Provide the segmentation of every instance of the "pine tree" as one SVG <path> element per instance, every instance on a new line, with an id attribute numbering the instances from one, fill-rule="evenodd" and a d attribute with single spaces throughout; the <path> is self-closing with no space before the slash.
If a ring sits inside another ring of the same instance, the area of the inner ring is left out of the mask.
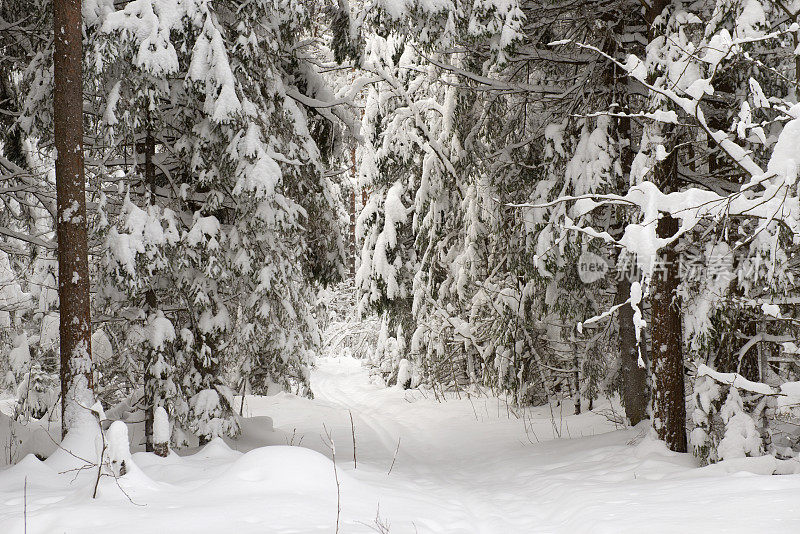
<path id="1" fill-rule="evenodd" d="M 338 187 L 326 174 L 325 164 L 347 111 L 334 105 L 332 114 L 325 100 L 331 98 L 324 81 L 295 42 L 312 24 L 311 15 L 297 4 L 250 3 L 235 13 L 232 5 L 201 2 L 177 6 L 178 11 L 161 13 L 152 1 L 138 1 L 105 16 L 95 48 L 105 59 L 97 74 L 111 78 L 105 85 L 111 87 L 104 115 L 116 126 L 115 135 L 143 141 L 143 161 L 133 170 L 120 218 L 108 216 L 106 269 L 111 283 L 125 291 L 108 290 L 107 306 L 119 307 L 119 298 L 133 299 L 140 308 L 150 294 L 147 314 L 172 323 L 176 336 L 163 350 L 145 349 L 145 366 L 184 377 L 179 381 L 146 372 L 156 382 L 146 388 L 148 413 L 158 404 L 157 398 L 176 398 L 171 416 L 206 440 L 220 433 L 237 433 L 232 401 L 231 374 L 252 392 L 264 392 L 272 384 L 308 394 L 307 363 L 320 338 L 313 316 L 314 285 L 335 282 L 343 272 L 344 247 L 339 228 L 340 198 Z M 162 19 L 163 32 L 152 39 L 136 29 L 146 21 Z M 136 76 L 124 80 L 116 78 L 133 62 Z M 274 49 L 293 50 L 286 58 L 273 55 Z"/>
<path id="2" fill-rule="evenodd" d="M 79 420 L 79 412 L 90 408 L 93 403 L 92 392 L 93 382 L 91 356 L 91 328 L 86 207 L 85 202 L 85 180 L 83 163 L 82 23 L 80 0 L 54 0 L 53 8 L 54 42 L 54 78 L 53 114 L 57 197 L 57 218 L 59 281 L 62 419 L 62 435 Z"/>

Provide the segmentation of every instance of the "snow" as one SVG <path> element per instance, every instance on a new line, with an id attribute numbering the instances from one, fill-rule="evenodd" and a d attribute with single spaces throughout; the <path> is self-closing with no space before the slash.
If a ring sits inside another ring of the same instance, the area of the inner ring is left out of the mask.
<path id="1" fill-rule="evenodd" d="M 748 82 L 752 99 L 755 107 L 758 108 L 769 108 L 770 104 L 768 99 L 765 95 L 761 86 L 758 81 L 751 77 Z"/>
<path id="2" fill-rule="evenodd" d="M 13 405 L 5 404 L 5 401 L 0 401 L 2 412 L 0 416 L 0 441 L 3 445 L 3 455 L 0 461 L 0 466 L 6 466 L 10 463 L 18 462 L 23 463 L 25 458 L 30 455 L 50 456 L 57 448 L 54 440 L 60 432 L 60 425 L 54 425 L 45 420 L 32 420 L 24 424 L 11 418 L 6 414 L 14 412 Z M 17 467 L 16 466 L 0 472 L 0 484 L 8 484 L 5 474 Z"/>
<path id="3" fill-rule="evenodd" d="M 700 276 L 700 287 L 688 302 L 687 310 L 684 314 L 684 339 L 695 350 L 699 349 L 703 336 L 712 330 L 711 319 L 714 312 L 722 306 L 727 295 L 731 280 L 735 278 L 733 260 L 734 254 L 730 247 L 724 242 L 715 242 L 706 244 L 704 255 L 706 266 Z"/>
<path id="4" fill-rule="evenodd" d="M 23 292 L 21 288 L 14 271 L 11 266 L 9 256 L 4 251 L 0 250 L 0 328 L 7 328 L 11 326 L 11 316 L 10 311 L 17 309 L 27 304 L 31 296 L 27 293 Z"/>
<path id="5" fill-rule="evenodd" d="M 745 390 L 754 393 L 765 395 L 774 395 L 776 392 L 772 387 L 766 384 L 751 381 L 736 373 L 723 373 L 715 371 L 704 364 L 700 364 L 697 369 L 697 377 L 708 376 L 721 383 L 735 386 L 735 388 Z"/>
<path id="6" fill-rule="evenodd" d="M 8 354 L 8 358 L 11 368 L 15 375 L 21 375 L 28 369 L 31 358 L 27 335 L 23 332 L 16 337 L 14 341 L 14 346 Z"/>
<path id="7" fill-rule="evenodd" d="M 797 263 L 788 242 L 799 244 L 800 105 L 774 56 L 797 30 L 759 0 L 675 5 L 658 17 L 648 35 L 615 35 L 612 27 L 581 36 L 570 30 L 572 7 L 555 8 L 550 33 L 532 35 L 531 4 L 513 0 L 376 0 L 317 10 L 296 2 L 184 0 L 83 0 L 91 108 L 87 124 L 105 138 L 87 182 L 96 187 L 100 226 L 92 245 L 93 303 L 104 326 L 74 356 L 76 379 L 65 396 L 71 433 L 57 451 L 56 381 L 53 364 L 59 334 L 52 250 L 19 257 L 0 252 L 0 333 L 8 391 L 20 384 L 0 423 L 0 441 L 14 466 L 0 472 L 0 531 L 329 532 L 389 531 L 398 532 L 764 531 L 797 531 L 798 477 L 760 476 L 797 472 L 800 461 L 760 457 L 766 449 L 785 459 L 797 454 L 760 428 L 765 417 L 799 415 L 800 385 L 791 365 L 762 366 L 764 384 L 699 365 L 694 390 L 693 445 L 713 445 L 715 466 L 699 469 L 695 458 L 668 452 L 645 428 L 617 429 L 619 402 L 599 399 L 595 410 L 575 416 L 571 400 L 534 408 L 511 407 L 499 392 L 527 399 L 577 397 L 617 383 L 613 330 L 605 329 L 589 342 L 550 319 L 596 325 L 630 303 L 643 368 L 651 280 L 666 246 L 703 257 L 708 272 L 700 279 L 685 278 L 680 289 L 686 342 L 701 362 L 730 325 L 725 308 L 745 302 L 748 317 L 771 331 L 754 333 L 740 351 L 770 343 L 800 351 L 779 329 L 792 327 L 793 310 L 778 275 Z M 385 314 L 359 326 L 379 341 L 374 351 L 346 349 L 370 361 L 336 358 L 345 343 L 327 343 L 309 386 L 306 382 L 326 310 L 314 305 L 314 292 L 344 268 L 345 242 L 332 228 L 348 223 L 337 199 L 351 193 L 368 201 L 357 220 L 355 241 L 363 243 L 354 290 L 360 311 Z M 27 144 L 47 146 L 49 70 L 45 43 L 32 35 L 31 66 L 12 75 Z M 604 102 L 566 102 L 598 78 L 580 49 L 607 55 L 601 42 L 619 44 L 613 56 L 641 49 L 618 66 L 639 82 Z M 158 448 L 164 458 L 141 452 L 143 417 L 130 417 L 144 388 L 158 400 L 153 431 L 158 445 L 190 431 L 209 443 L 201 449 Z M 616 245 L 643 270 L 625 302 L 610 306 L 604 258 Z M 686 143 L 703 145 L 688 169 L 705 177 L 694 186 L 666 190 L 647 175 L 676 153 L 684 167 Z M 24 217 L 11 213 L 37 241 L 55 243 L 46 209 L 53 199 L 22 188 Z M 334 67 L 316 23 L 334 13 L 333 40 L 345 24 L 348 65 Z M 145 129 L 156 139 L 158 184 L 141 184 L 137 143 Z M 442 362 L 472 386 L 458 395 L 416 388 L 440 380 Z M 724 124 L 706 122 L 702 101 L 719 89 L 726 82 Z M 675 236 L 658 236 L 656 222 L 666 214 L 681 220 Z M 126 399 L 104 415 L 84 409 L 95 401 L 90 383 L 103 401 Z M 577 274 L 592 287 L 572 287 L 576 251 L 588 269 Z M 688 124 L 694 135 L 675 141 L 665 124 Z M 278 387 L 313 388 L 314 401 L 279 392 Z M 239 399 L 225 384 L 274 395 Z M 706 157 L 708 143 L 720 146 L 723 166 Z M 348 189 L 351 146 L 353 168 L 360 188 Z M 534 69 L 509 68 L 506 54 Z M 731 176 L 747 183 L 728 196 Z M 592 249 L 586 237 L 605 240 L 606 249 Z M 53 189 L 53 170 L 40 185 Z M 627 90 L 639 95 L 621 108 Z M 33 267 L 33 281 L 16 275 Z M 525 266 L 531 258 L 543 281 Z"/>
<path id="8" fill-rule="evenodd" d="M 91 349 L 93 362 L 110 362 L 114 355 L 114 350 L 111 341 L 108 336 L 102 328 L 93 331 L 91 339 Z"/>
<path id="9" fill-rule="evenodd" d="M 765 34 L 763 30 L 767 25 L 764 9 L 759 0 L 747 0 L 744 4 L 742 11 L 736 20 L 736 36 L 741 39 L 757 39 Z"/>
<path id="10" fill-rule="evenodd" d="M 106 438 L 108 441 L 107 452 L 108 463 L 114 476 L 122 476 L 131 469 L 133 462 L 131 455 L 129 444 L 129 438 L 127 426 L 123 421 L 114 421 L 110 426 L 106 434 Z"/>
<path id="11" fill-rule="evenodd" d="M 103 121 L 106 125 L 111 126 L 118 124 L 119 122 L 115 114 L 115 110 L 120 97 L 121 81 L 117 81 L 112 87 L 108 94 L 106 106 L 103 117 Z"/>
<path id="12" fill-rule="evenodd" d="M 400 361 L 398 365 L 397 386 L 402 387 L 410 383 L 412 377 L 411 362 L 403 357 Z"/>
<path id="13" fill-rule="evenodd" d="M 190 246 L 195 246 L 204 241 L 205 235 L 212 239 L 219 234 L 220 224 L 217 218 L 213 216 L 206 216 L 204 217 L 197 217 L 190 231 L 186 234 L 185 239 Z"/>
<path id="14" fill-rule="evenodd" d="M 129 39 L 135 42 L 137 49 L 135 61 L 136 66 L 157 76 L 176 72 L 179 67 L 178 55 L 170 37 L 170 32 L 181 27 L 184 17 L 191 15 L 191 11 L 197 8 L 198 1 L 156 0 L 134 0 L 125 5 L 124 9 L 116 11 L 109 7 L 108 13 L 103 19 L 101 31 L 105 33 L 120 32 L 123 39 Z"/>
<path id="15" fill-rule="evenodd" d="M 42 317 L 41 323 L 41 327 L 39 345 L 44 349 L 55 346 L 59 341 L 59 331 L 60 317 L 58 313 L 48 313 Z"/>
<path id="16" fill-rule="evenodd" d="M 321 359 L 311 378 L 315 400 L 282 393 L 267 397 L 246 397 L 242 436 L 236 440 L 213 439 L 208 445 L 185 456 L 135 452 L 130 459 L 138 472 L 102 477 L 96 502 L 90 498 L 97 469 L 63 472 L 83 463 L 60 450 L 44 463 L 30 456 L 0 473 L 0 531 L 7 533 L 136 533 L 154 531 L 176 533 L 334 533 L 337 514 L 337 482 L 341 502 L 340 533 L 375 533 L 376 523 L 389 524 L 392 533 L 448 533 L 709 532 L 796 532 L 800 527 L 796 504 L 800 491 L 800 475 L 774 476 L 760 473 L 793 472 L 796 461 L 779 461 L 769 457 L 737 459 L 698 469 L 692 456 L 670 452 L 650 435 L 646 424 L 618 431 L 599 411 L 620 408 L 605 401 L 594 411 L 574 416 L 570 405 L 530 408 L 517 419 L 503 400 L 486 396 L 450 397 L 440 404 L 426 390 L 381 389 L 371 384 L 359 361 L 346 357 Z M 66 443 L 88 459 L 99 457 L 97 425 L 75 429 Z M 118 443 L 124 425 L 113 423 L 109 440 L 121 458 L 128 449 Z M 325 428 L 336 442 L 336 464 L 331 463 Z M 352 432 L 356 440 L 357 468 L 353 461 Z M 27 526 L 23 520 L 23 502 L 27 501 Z M 275 417 L 275 428 L 264 413 Z"/>
<path id="17" fill-rule="evenodd" d="M 782 177 L 787 185 L 793 185 L 797 178 L 800 161 L 797 151 L 797 146 L 800 141 L 800 119 L 795 118 L 786 124 L 773 150 L 772 155 L 767 166 L 768 173 L 775 174 Z"/>
<path id="18" fill-rule="evenodd" d="M 730 388 L 725 402 L 720 410 L 720 414 L 726 425 L 725 434 L 718 447 L 718 454 L 721 459 L 738 458 L 748 456 L 758 456 L 762 455 L 761 444 L 761 438 L 751 417 L 744 411 L 743 402 L 737 388 Z"/>
<path id="19" fill-rule="evenodd" d="M 103 439 L 100 433 L 100 428 L 96 420 L 86 409 L 79 413 L 83 417 L 77 417 L 66 436 L 56 449 L 43 463 L 57 472 L 73 473 L 73 470 L 84 469 L 93 464 L 97 465 L 102 457 L 103 449 Z M 58 486 L 60 481 L 55 480 L 54 485 Z"/>
<path id="20" fill-rule="evenodd" d="M 275 189 L 281 178 L 282 174 L 279 166 L 276 161 L 262 150 L 258 149 L 256 151 L 257 157 L 256 162 L 252 165 L 247 165 L 243 173 L 243 177 L 237 184 L 234 190 L 234 194 L 249 193 L 254 192 L 258 198 L 267 197 L 273 197 Z M 241 141 L 243 154 L 254 150 L 250 144 L 253 140 L 247 141 L 250 134 L 250 130 L 248 130 L 248 136 Z"/>
<path id="21" fill-rule="evenodd" d="M 776 304 L 764 303 L 761 307 L 762 311 L 767 315 L 777 318 L 781 317 L 780 311 L 780 307 Z"/>
<path id="22" fill-rule="evenodd" d="M 159 311 L 149 320 L 147 328 L 148 338 L 149 343 L 155 350 L 163 350 L 165 343 L 174 341 L 176 336 L 173 324 L 169 319 L 164 316 L 163 312 Z"/>
<path id="23" fill-rule="evenodd" d="M 83 0 L 81 6 L 82 19 L 84 20 L 87 26 L 91 27 L 105 15 L 113 10 L 113 2 L 110 0 Z"/>
<path id="24" fill-rule="evenodd" d="M 233 115 L 241 110 L 242 106 L 236 93 L 234 76 L 229 61 L 223 38 L 219 30 L 213 21 L 211 13 L 207 13 L 202 33 L 197 40 L 192 51 L 192 57 L 188 72 L 188 78 L 202 83 L 205 87 L 206 99 L 204 105 L 204 111 L 209 114 L 214 122 L 223 123 L 231 119 Z"/>
<path id="25" fill-rule="evenodd" d="M 398 225 L 404 224 L 407 218 L 406 209 L 402 202 L 403 186 L 399 181 L 391 186 L 387 192 L 384 204 L 384 225 L 375 242 L 374 254 L 372 260 L 372 267 L 377 275 L 385 281 L 387 288 L 387 296 L 391 299 L 398 295 L 400 290 L 397 280 L 397 265 L 388 260 L 389 253 L 397 246 L 397 233 Z M 362 262 L 363 268 L 368 268 L 366 262 Z"/>
<path id="26" fill-rule="evenodd" d="M 161 405 L 154 409 L 154 416 L 153 439 L 154 443 L 168 443 L 170 438 L 170 426 L 167 412 Z"/>

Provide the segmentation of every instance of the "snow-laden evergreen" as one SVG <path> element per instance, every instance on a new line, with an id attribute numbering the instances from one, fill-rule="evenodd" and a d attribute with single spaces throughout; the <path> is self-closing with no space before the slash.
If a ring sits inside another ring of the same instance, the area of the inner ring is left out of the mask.
<path id="1" fill-rule="evenodd" d="M 798 272 L 800 245 L 800 102 L 800 7 L 758 0 L 557 2 L 534 0 L 91 0 L 1 0 L 0 5 L 0 437 L 10 469 L 0 472 L 0 529 L 148 529 L 187 530 L 388 532 L 391 517 L 403 528 L 437 532 L 713 529 L 721 524 L 717 508 L 734 530 L 793 529 L 791 495 L 753 495 L 752 488 L 795 490 L 800 454 L 800 354 Z M 63 142 L 82 125 L 83 151 Z M 64 43 L 67 30 L 82 37 L 80 52 Z M 82 93 L 68 67 L 82 63 Z M 386 517 L 373 509 L 373 499 L 386 497 Z M 779 479 L 730 477 L 738 471 Z"/>
<path id="2" fill-rule="evenodd" d="M 113 403 L 138 386 L 131 373 L 144 373 L 142 406 L 150 419 L 155 406 L 167 407 L 178 442 L 187 430 L 205 440 L 239 431 L 232 400 L 234 390 L 265 391 L 272 385 L 308 394 L 308 365 L 319 348 L 321 334 L 313 312 L 319 286 L 339 280 L 343 273 L 344 247 L 340 226 L 342 200 L 332 153 L 352 126 L 346 98 L 336 102 L 328 81 L 320 72 L 330 53 L 311 38 L 321 13 L 300 3 L 262 2 L 228 3 L 137 0 L 117 6 L 107 0 L 84 5 L 86 97 L 91 114 L 89 153 L 90 213 L 97 285 L 95 312 L 106 322 L 116 353 L 125 357 L 104 367 L 104 376 L 116 377 L 117 386 L 104 395 Z M 47 104 L 49 81 L 40 76 L 48 66 L 46 42 L 41 45 L 19 87 L 22 110 L 20 129 L 30 139 L 25 152 L 45 164 L 51 153 L 44 141 L 51 134 Z M 50 308 L 42 291 L 39 309 Z"/>

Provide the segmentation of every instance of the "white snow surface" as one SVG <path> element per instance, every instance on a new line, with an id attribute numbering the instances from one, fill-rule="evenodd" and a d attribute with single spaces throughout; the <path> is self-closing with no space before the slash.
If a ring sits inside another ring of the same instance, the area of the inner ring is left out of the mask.
<path id="1" fill-rule="evenodd" d="M 133 453 L 136 468 L 122 478 L 101 477 L 97 501 L 91 498 L 96 469 L 58 473 L 81 462 L 40 461 L 30 455 L 14 466 L 0 471 L 0 532 L 5 533 L 156 533 L 335 533 L 338 489 L 323 424 L 334 440 L 341 499 L 340 533 L 376 533 L 376 518 L 393 533 L 549 533 L 800 532 L 800 475 L 768 476 L 775 464 L 768 458 L 742 458 L 699 469 L 690 455 L 672 453 L 649 435 L 646 424 L 620 431 L 598 412 L 612 407 L 602 402 L 596 411 L 574 416 L 570 405 L 533 408 L 524 412 L 524 418 L 515 418 L 502 400 L 483 396 L 452 398 L 439 404 L 428 392 L 374 386 L 358 361 L 350 358 L 321 358 L 312 376 L 314 401 L 283 393 L 268 397 L 246 397 L 242 438 L 227 442 L 218 439 L 188 455 L 161 458 L 151 453 Z M 82 455 L 92 455 L 94 435 L 83 438 Z M 355 434 L 357 465 L 354 469 L 351 412 Z M 27 528 L 22 514 L 27 500 Z"/>
<path id="2" fill-rule="evenodd" d="M 154 411 L 154 418 L 153 437 L 154 443 L 165 443 L 169 441 L 170 435 L 170 426 L 167 412 L 162 406 L 158 406 Z"/>

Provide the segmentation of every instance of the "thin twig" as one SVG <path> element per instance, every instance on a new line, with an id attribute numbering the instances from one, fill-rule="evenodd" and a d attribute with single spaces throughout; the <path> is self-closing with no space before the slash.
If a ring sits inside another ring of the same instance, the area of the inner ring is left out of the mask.
<path id="1" fill-rule="evenodd" d="M 393 458 L 392 462 L 389 469 L 386 475 L 390 475 L 394 466 L 399 449 L 400 443 L 400 437 L 398 437 L 398 441 L 396 449 Z"/>
<path id="2" fill-rule="evenodd" d="M 338 477 L 338 471 L 336 466 L 335 445 L 334 438 L 323 422 L 323 429 L 325 430 L 325 434 L 329 442 L 329 447 L 332 454 L 332 458 L 334 474 L 337 488 L 337 510 L 335 534 L 339 533 L 340 518 L 341 510 L 341 492 L 340 483 Z"/>
<path id="3" fill-rule="evenodd" d="M 100 418 L 100 414 L 94 411 L 91 413 L 95 414 L 96 419 L 98 423 L 99 428 L 102 439 L 102 448 L 100 456 L 97 467 L 97 476 L 95 482 L 92 498 L 94 499 L 96 498 L 100 480 L 102 473 L 103 461 L 107 447 L 107 444 L 105 434 L 103 430 L 102 425 Z"/>
<path id="4" fill-rule="evenodd" d="M 348 410 L 350 418 L 351 426 L 352 439 L 353 445 L 353 453 L 354 471 L 357 467 L 356 444 L 354 425 L 353 415 L 351 410 Z"/>

